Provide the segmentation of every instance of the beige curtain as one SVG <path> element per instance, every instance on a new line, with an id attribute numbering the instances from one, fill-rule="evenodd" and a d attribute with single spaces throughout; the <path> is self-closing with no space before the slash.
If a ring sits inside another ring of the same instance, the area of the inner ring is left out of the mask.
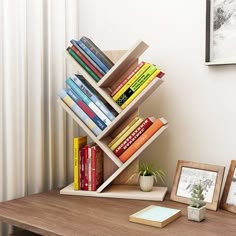
<path id="1" fill-rule="evenodd" d="M 0 0 L 0 126 L 0 202 L 12 199 L 62 186 L 72 181 L 72 137 L 78 133 L 78 127 L 63 111 L 57 103 L 57 93 L 64 85 L 65 78 L 72 73 L 72 67 L 65 65 L 64 52 L 71 38 L 78 38 L 78 4 L 76 0 Z M 1 224 L 2 235 L 7 235 L 7 226 Z"/>

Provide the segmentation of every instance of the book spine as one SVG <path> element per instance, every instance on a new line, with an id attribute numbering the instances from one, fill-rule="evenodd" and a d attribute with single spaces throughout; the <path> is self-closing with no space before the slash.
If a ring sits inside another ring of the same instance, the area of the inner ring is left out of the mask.
<path id="1" fill-rule="evenodd" d="M 113 151 L 115 155 L 119 157 L 129 146 L 131 146 L 134 141 L 138 139 L 141 135 L 142 134 L 153 124 L 153 122 L 150 118 L 146 118 L 129 136 Z"/>
<path id="2" fill-rule="evenodd" d="M 90 51 L 82 41 L 78 40 L 77 43 L 79 46 L 80 48 L 81 46 L 82 50 L 84 50 L 91 59 L 106 73 L 109 71 L 109 67 L 108 69 L 93 53 L 93 52 Z"/>
<path id="3" fill-rule="evenodd" d="M 140 137 L 125 151 L 123 152 L 119 158 L 123 163 L 129 159 L 142 145 L 148 141 L 148 139 L 152 137 L 162 126 L 166 124 L 162 119 L 157 119 Z"/>
<path id="4" fill-rule="evenodd" d="M 74 138 L 73 141 L 73 148 L 74 164 L 74 190 L 78 190 L 80 189 L 79 178 L 79 164 L 78 166 L 79 162 L 79 143 L 78 138 Z"/>
<path id="5" fill-rule="evenodd" d="M 85 146 L 84 149 L 84 158 L 85 162 L 84 164 L 85 168 L 83 169 L 85 169 L 84 178 L 84 186 L 85 184 L 84 189 L 86 191 L 88 191 L 88 146 Z"/>
<path id="6" fill-rule="evenodd" d="M 93 150 L 91 150 L 92 152 L 91 154 L 92 158 L 91 165 L 92 171 L 91 176 L 92 174 L 92 191 L 96 191 L 96 149 L 94 145 L 91 149 Z"/>
<path id="7" fill-rule="evenodd" d="M 101 100 L 93 93 L 85 83 L 76 76 L 71 76 L 71 78 L 77 85 L 86 96 L 104 113 L 111 121 L 115 119 L 115 117 L 109 110 Z"/>
<path id="8" fill-rule="evenodd" d="M 91 147 L 88 147 L 88 191 L 91 191 L 92 189 L 92 160 L 91 151 Z"/>
<path id="9" fill-rule="evenodd" d="M 132 96 L 135 92 L 150 76 L 157 68 L 153 65 L 152 65 L 129 87 L 116 101 L 116 102 L 119 106 L 123 106 L 121 105 Z"/>
<path id="10" fill-rule="evenodd" d="M 77 55 L 90 69 L 101 79 L 103 76 L 90 62 L 91 61 L 88 61 L 78 49 L 73 45 L 71 48 L 72 48 L 72 49 Z"/>
<path id="11" fill-rule="evenodd" d="M 83 67 L 88 74 L 97 82 L 101 79 L 85 64 L 77 55 L 73 50 L 72 48 L 68 47 L 67 50 L 72 57 L 82 66 L 80 67 Z"/>
<path id="12" fill-rule="evenodd" d="M 112 97 L 128 82 L 141 68 L 141 67 L 146 63 L 142 61 L 127 77 L 120 83 L 118 87 L 116 87 L 110 95 Z"/>
<path id="13" fill-rule="evenodd" d="M 84 183 L 83 176 L 84 172 L 83 159 L 82 161 L 83 157 L 83 152 L 81 147 L 81 150 L 79 150 L 80 157 L 79 161 L 80 175 L 79 179 L 80 181 L 80 190 L 83 190 L 84 186 L 84 185 L 83 181 Z"/>
<path id="14" fill-rule="evenodd" d="M 144 120 L 140 118 L 136 123 L 135 121 L 135 124 L 127 130 L 127 132 L 122 135 L 120 139 L 116 140 L 118 141 L 116 142 L 112 145 L 110 149 L 113 151 L 117 148 L 119 144 L 123 142 L 129 135 L 129 134 L 135 130 L 141 123 L 141 122 Z"/>
<path id="15" fill-rule="evenodd" d="M 105 74 L 97 64 L 83 51 L 78 45 L 75 40 L 72 39 L 70 42 L 71 42 L 71 44 L 75 46 L 83 55 L 95 68 L 104 76 Z"/>
<path id="16" fill-rule="evenodd" d="M 127 132 L 129 128 L 130 128 L 140 119 L 142 118 L 138 117 L 135 117 L 120 133 L 113 139 L 111 141 L 108 145 L 108 147 L 111 147 L 114 143 L 118 141 L 119 137 L 120 139 L 122 135 Z"/>
<path id="17" fill-rule="evenodd" d="M 74 101 L 66 92 L 63 88 L 58 94 L 60 98 L 64 101 L 67 106 L 71 108 L 71 109 L 80 119 L 97 137 L 102 131 L 89 117 Z"/>
<path id="18" fill-rule="evenodd" d="M 96 46 L 92 40 L 84 36 L 80 39 L 96 56 L 103 62 L 103 64 L 109 69 L 111 69 L 114 65 L 114 63 L 99 49 L 100 48 Z"/>
<path id="19" fill-rule="evenodd" d="M 91 110 L 95 115 L 101 121 L 103 125 L 101 126 L 105 126 L 103 129 L 105 129 L 109 124 L 110 126 L 111 121 L 106 117 L 104 113 L 102 113 L 96 105 L 87 97 L 73 81 L 71 78 L 68 78 L 66 81 L 66 82 L 71 88 L 74 92 L 75 97 L 71 97 L 73 98 L 77 97 L 77 99 L 81 99 Z M 103 127 L 99 127 L 101 128 Z"/>
<path id="20" fill-rule="evenodd" d="M 152 64 L 146 63 L 132 76 L 132 78 L 116 93 L 113 97 L 112 96 L 113 100 L 117 101 L 124 92 L 132 85 L 134 81 L 140 77 L 151 65 Z"/>
<path id="21" fill-rule="evenodd" d="M 153 80 L 157 77 L 160 72 L 159 68 L 158 70 L 157 70 L 143 83 L 137 91 L 134 91 L 136 92 L 132 94 L 121 106 L 122 109 L 124 109 L 139 95 Z"/>

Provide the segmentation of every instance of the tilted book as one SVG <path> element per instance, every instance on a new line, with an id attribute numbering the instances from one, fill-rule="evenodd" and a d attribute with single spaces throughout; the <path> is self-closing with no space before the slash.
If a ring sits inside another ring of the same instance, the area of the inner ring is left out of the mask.
<path id="1" fill-rule="evenodd" d="M 110 69 L 114 66 L 114 64 L 100 49 L 92 40 L 87 37 L 83 36 L 80 40 L 97 56 L 106 66 L 109 70 Z"/>
<path id="2" fill-rule="evenodd" d="M 140 137 L 142 133 L 143 133 L 152 125 L 155 120 L 155 118 L 153 117 L 147 117 L 138 127 L 131 132 L 129 136 L 118 145 L 119 146 L 113 151 L 115 155 L 119 157 L 129 146 L 131 146 L 134 141 Z"/>
<path id="3" fill-rule="evenodd" d="M 67 50 L 72 57 L 79 63 L 81 67 L 83 67 L 88 74 L 97 82 L 101 79 L 85 64 L 87 63 L 84 63 L 82 59 L 79 57 L 78 56 L 74 51 L 72 48 L 68 47 Z"/>
<path id="4" fill-rule="evenodd" d="M 128 98 L 121 106 L 122 109 L 125 109 L 139 94 L 152 82 L 155 78 L 159 77 L 160 72 L 161 73 L 163 77 L 164 73 L 162 72 L 159 71 L 161 70 L 157 70 L 152 74 L 151 74 L 143 84 Z"/>
<path id="5" fill-rule="evenodd" d="M 97 137 L 102 131 L 95 123 L 74 101 L 67 93 L 65 89 L 61 89 L 58 94 L 59 96 L 64 102 L 80 119 Z"/>
<path id="6" fill-rule="evenodd" d="M 135 80 L 133 84 L 132 83 L 128 89 L 116 100 L 116 103 L 121 106 L 125 101 L 129 99 L 138 89 L 157 69 L 155 65 L 151 65 L 140 77 Z M 161 71 L 158 68 L 159 72 Z"/>
<path id="7" fill-rule="evenodd" d="M 172 222 L 181 216 L 181 210 L 177 209 L 170 208 L 152 205 L 149 206 L 129 216 L 129 221 L 136 223 L 138 223 L 152 226 L 161 228 Z"/>
<path id="8" fill-rule="evenodd" d="M 119 158 L 122 162 L 124 162 L 128 160 L 138 149 L 154 135 L 160 128 L 166 124 L 167 124 L 167 121 L 163 118 L 159 118 L 161 119 L 156 119 L 156 121 L 140 136 L 128 149 L 123 152 Z"/>
<path id="9" fill-rule="evenodd" d="M 111 119 L 111 121 L 115 119 L 115 117 L 111 111 L 110 110 L 109 111 L 110 107 L 105 104 L 104 103 L 99 95 L 100 94 L 95 93 L 95 92 L 89 83 L 85 81 L 85 78 L 81 75 L 74 75 L 70 77 L 77 85 L 81 90 L 96 106 L 107 116 L 110 121 Z M 109 109 L 107 108 L 109 107 Z"/>

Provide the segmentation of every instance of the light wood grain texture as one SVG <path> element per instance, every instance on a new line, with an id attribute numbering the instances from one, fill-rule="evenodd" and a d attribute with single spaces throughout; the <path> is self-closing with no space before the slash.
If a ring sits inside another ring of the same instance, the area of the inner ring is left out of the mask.
<path id="1" fill-rule="evenodd" d="M 219 204 L 219 200 L 221 189 L 224 172 L 225 167 L 216 165 L 213 165 L 201 163 L 192 162 L 179 160 L 177 164 L 175 176 L 173 186 L 171 192 L 171 197 L 170 195 L 171 200 L 182 202 L 188 204 L 189 204 L 189 198 L 177 195 L 177 192 L 180 178 L 182 169 L 184 167 L 186 167 L 201 170 L 216 172 L 217 174 L 214 192 L 212 199 L 212 202 L 207 202 L 206 204 L 206 208 L 209 209 L 213 210 L 217 210 Z"/>
<path id="2" fill-rule="evenodd" d="M 201 223 L 197 223 L 192 221 L 188 221 L 186 213 L 187 208 L 185 204 L 180 203 L 167 200 L 160 202 L 133 200 L 105 198 L 99 198 L 76 196 L 60 195 L 58 190 L 54 190 L 49 192 L 37 194 L 3 203 L 0 203 L 0 221 L 11 224 L 30 231 L 44 235 L 51 236 L 96 236 L 142 236 L 147 235 L 156 236 L 171 236 L 175 235 L 180 236 L 220 236 L 224 235 L 231 236 L 235 236 L 235 224 L 236 216 L 229 212 L 220 209 L 216 212 L 207 210 L 206 220 Z M 162 229 L 144 225 L 132 223 L 128 221 L 130 215 L 150 205 L 156 205 L 179 209 L 182 211 L 182 216 Z"/>
<path id="3" fill-rule="evenodd" d="M 232 189 L 230 189 L 232 184 L 236 185 L 235 184 L 236 180 L 234 176 L 234 174 L 236 166 L 236 160 L 232 160 L 230 166 L 227 177 L 223 193 L 220 205 L 220 207 L 226 210 L 231 212 L 236 213 L 236 205 L 234 204 L 229 204 L 227 201 L 228 196 L 230 191 L 235 191 Z M 231 195 L 234 195 L 234 202 L 236 202 L 236 195 L 235 193 Z"/>

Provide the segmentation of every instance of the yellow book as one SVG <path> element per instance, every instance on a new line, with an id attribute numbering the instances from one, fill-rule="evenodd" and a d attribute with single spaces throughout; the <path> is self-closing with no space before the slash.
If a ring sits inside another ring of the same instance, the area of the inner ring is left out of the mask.
<path id="1" fill-rule="evenodd" d="M 145 63 L 141 68 L 141 69 L 137 71 L 138 72 L 133 75 L 135 76 L 132 76 L 132 77 L 118 92 L 112 97 L 115 101 L 118 100 L 121 95 L 132 85 L 134 81 L 140 77 L 151 65 L 150 63 Z"/>
<path id="2" fill-rule="evenodd" d="M 144 90 L 144 88 L 148 86 L 148 84 L 152 82 L 157 76 L 160 72 L 160 69 L 158 69 L 152 74 L 151 74 L 149 78 L 141 85 L 139 89 L 136 90 L 138 91 L 134 91 L 136 92 L 132 94 L 121 106 L 122 109 L 126 108 L 140 93 Z"/>
<path id="3" fill-rule="evenodd" d="M 114 150 L 119 146 L 122 141 L 123 143 L 123 140 L 127 138 L 138 126 L 142 123 L 143 119 L 139 117 L 139 119 L 130 127 L 126 130 L 127 131 L 123 133 L 118 139 L 111 147 L 110 149 L 113 151 Z"/>
<path id="4" fill-rule="evenodd" d="M 80 156 L 79 152 L 82 147 L 87 144 L 87 136 L 81 136 L 79 137 L 75 137 L 73 140 L 73 154 L 74 160 L 73 160 L 74 178 L 74 190 L 79 190 L 80 188 Z"/>
<path id="5" fill-rule="evenodd" d="M 116 142 L 117 142 L 118 139 L 131 127 L 134 123 L 140 119 L 140 117 L 136 116 L 138 117 L 136 117 L 121 131 L 108 145 L 108 147 L 110 147 Z"/>

